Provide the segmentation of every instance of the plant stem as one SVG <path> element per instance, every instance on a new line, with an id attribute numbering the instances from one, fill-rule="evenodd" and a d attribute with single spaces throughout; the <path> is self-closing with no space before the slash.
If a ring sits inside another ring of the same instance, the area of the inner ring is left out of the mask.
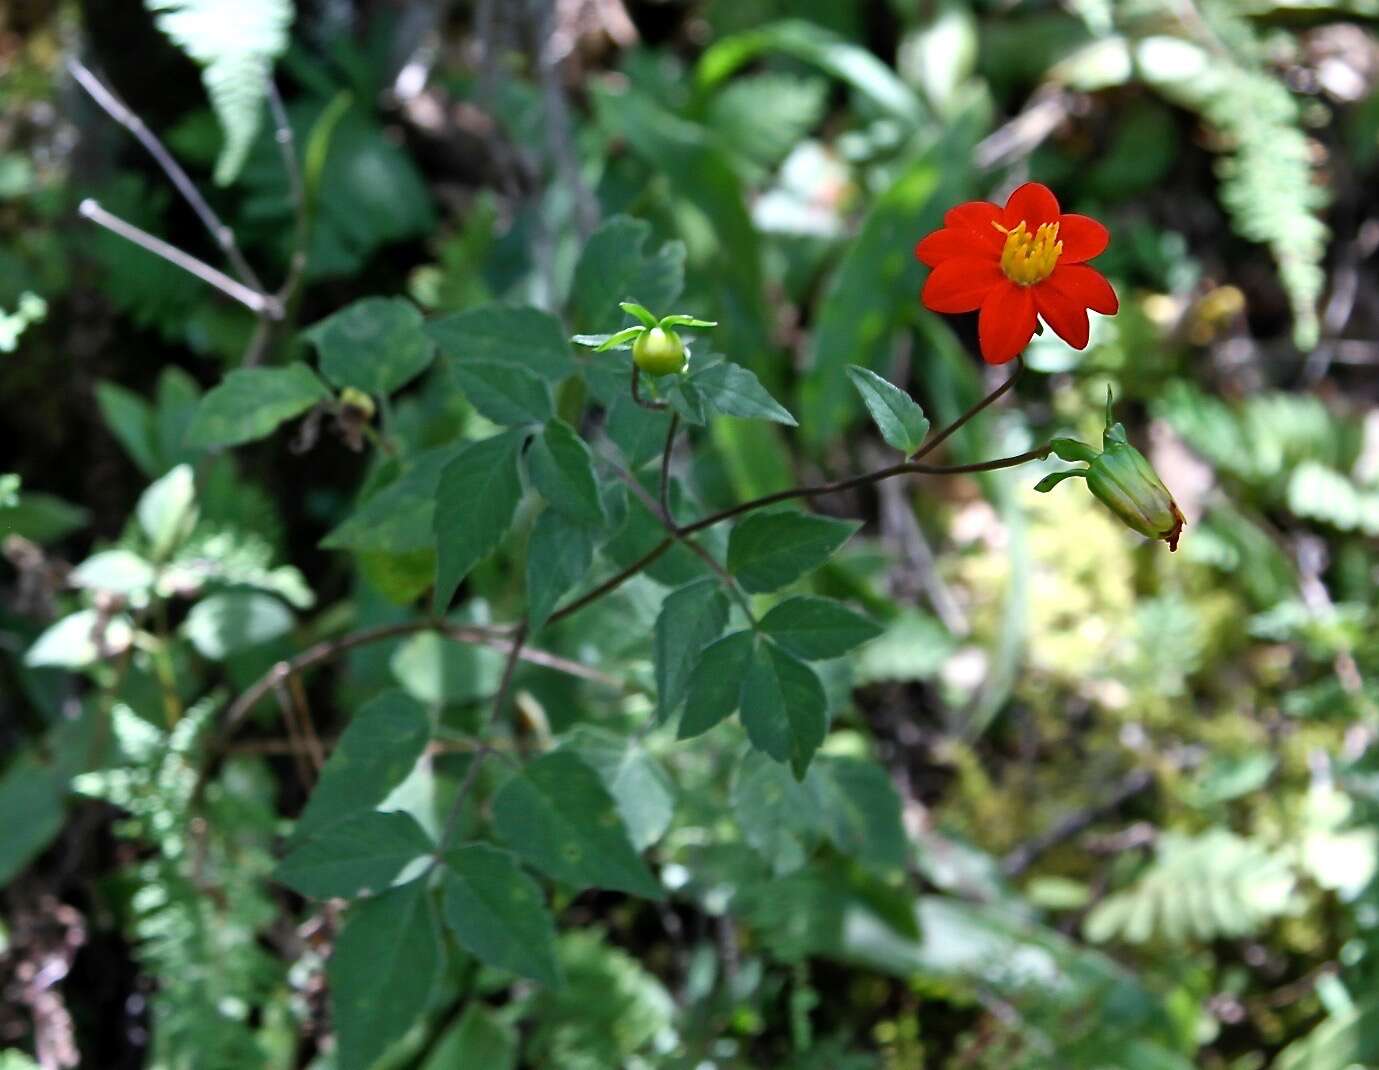
<path id="1" fill-rule="evenodd" d="M 678 414 L 672 413 L 661 458 L 659 496 L 661 513 L 669 529 L 673 532 L 677 530 L 675 520 L 670 509 L 670 491 L 669 470 L 672 452 L 678 429 L 679 419 Z"/>

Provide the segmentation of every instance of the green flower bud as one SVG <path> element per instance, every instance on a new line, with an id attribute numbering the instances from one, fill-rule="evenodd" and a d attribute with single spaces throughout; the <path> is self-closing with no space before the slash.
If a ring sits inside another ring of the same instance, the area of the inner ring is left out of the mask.
<path id="1" fill-rule="evenodd" d="M 1165 540 L 1175 552 L 1185 520 L 1171 494 L 1141 452 L 1131 445 L 1121 424 L 1113 422 L 1110 393 L 1108 389 L 1106 426 L 1101 451 L 1074 439 L 1055 439 L 1050 450 L 1062 460 L 1087 462 L 1087 468 L 1065 470 L 1048 475 L 1036 485 L 1036 491 L 1046 493 L 1065 479 L 1077 477 L 1085 478 L 1092 493 L 1131 529 L 1148 538 Z"/>
<path id="2" fill-rule="evenodd" d="M 637 338 L 633 346 L 633 359 L 641 370 L 653 376 L 662 376 L 681 372 L 686 365 L 685 347 L 683 342 L 675 331 L 659 327 L 653 327 L 642 332 Z"/>
<path id="3" fill-rule="evenodd" d="M 1112 441 L 1108 435 L 1107 448 L 1090 465 L 1086 477 L 1089 489 L 1129 527 L 1147 538 L 1165 540 L 1172 551 L 1176 549 L 1185 520 L 1172 496 L 1141 452 L 1124 441 Z"/>

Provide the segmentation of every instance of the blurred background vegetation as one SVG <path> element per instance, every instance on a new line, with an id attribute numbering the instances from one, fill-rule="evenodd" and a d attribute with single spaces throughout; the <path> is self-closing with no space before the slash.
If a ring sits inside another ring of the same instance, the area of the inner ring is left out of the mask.
<path id="1" fill-rule="evenodd" d="M 322 549 L 361 485 L 394 475 L 356 425 L 319 418 L 230 455 L 190 448 L 184 431 L 200 396 L 251 350 L 272 365 L 306 348 L 296 333 L 360 297 L 404 295 L 432 317 L 502 301 L 562 312 L 567 333 L 617 328 L 573 289 L 576 264 L 590 252 L 681 295 L 673 307 L 721 321 L 713 345 L 753 370 L 800 419 L 799 432 L 727 419 L 696 435 L 690 485 L 705 508 L 878 465 L 884 453 L 843 373 L 859 363 L 908 388 L 938 423 L 1001 381 L 975 359 L 975 323 L 924 313 L 912 248 L 952 204 L 1036 179 L 1112 229 L 1103 269 L 1123 300 L 1083 353 L 1037 337 L 1015 394 L 953 443 L 959 462 L 1016 452 L 1058 430 L 1096 441 L 1105 389 L 1189 517 L 1180 552 L 1140 542 L 1082 493 L 1033 494 L 1033 469 L 962 480 L 889 483 L 817 503 L 867 526 L 815 581 L 819 591 L 858 600 L 887 630 L 854 657 L 826 665 L 834 726 L 825 755 L 867 757 L 886 772 L 850 830 L 818 827 L 728 730 L 677 746 L 663 731 L 644 738 L 664 905 L 587 892 L 558 904 L 566 990 L 551 993 L 491 970 L 459 970 L 386 1065 L 401 1067 L 1054 1068 L 1347 1070 L 1379 1061 L 1379 288 L 1379 2 L 1368 0 L 302 0 L 140 4 L 138 0 L 9 0 L 0 24 L 0 1068 L 333 1067 L 322 972 L 336 924 L 267 880 L 285 820 L 300 812 L 311 772 L 271 703 L 237 737 L 209 787 L 210 862 L 187 839 L 198 731 L 273 662 L 319 638 L 402 619 L 430 579 L 430 550 L 396 544 Z M 96 70 L 185 166 L 270 287 L 291 276 L 293 202 L 261 91 L 272 61 L 310 189 L 312 239 L 286 324 L 269 331 L 214 289 L 77 216 L 83 197 L 215 264 L 219 252 L 146 152 L 77 86 L 69 59 Z M 306 680 L 320 734 L 330 740 L 381 687 L 401 685 L 458 735 L 475 732 L 503 659 L 427 635 L 364 648 Z M 169 643 L 116 664 L 88 638 L 114 589 L 97 552 L 157 550 L 167 509 L 145 491 L 186 460 L 198 464 L 195 528 L 176 534 L 182 586 L 165 592 Z M 613 754 L 648 716 L 641 694 L 620 698 L 526 669 L 513 730 Z M 630 585 L 547 643 L 618 678 L 649 680 L 652 627 L 663 591 L 650 578 Z M 447 376 L 429 375 L 385 401 L 381 427 L 408 452 L 450 441 L 476 417 Z M 521 602 L 520 556 L 501 553 L 470 581 L 469 620 L 510 619 Z M 257 601 L 244 636 L 212 626 L 225 592 Z M 425 773 L 450 792 L 463 769 L 442 748 Z M 90 733 L 113 729 L 120 757 L 91 764 Z M 85 633 L 55 637 L 49 624 L 84 609 Z"/>

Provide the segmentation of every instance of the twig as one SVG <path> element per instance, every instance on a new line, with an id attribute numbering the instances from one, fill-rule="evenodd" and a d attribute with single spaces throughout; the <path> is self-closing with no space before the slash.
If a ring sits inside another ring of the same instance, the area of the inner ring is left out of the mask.
<path id="1" fill-rule="evenodd" d="M 276 298 L 248 287 L 208 264 L 107 211 L 95 199 L 87 198 L 78 206 L 78 214 L 177 266 L 243 304 L 258 315 L 274 319 L 282 318 L 282 308 Z"/>
<path id="2" fill-rule="evenodd" d="M 291 754 L 303 792 L 309 792 L 313 781 L 312 771 L 306 752 L 305 735 L 299 723 L 297 709 L 285 681 L 279 679 L 274 681 L 272 690 L 280 708 L 289 736 L 294 744 Z"/>
<path id="3" fill-rule="evenodd" d="M 305 670 L 333 660 L 357 647 L 428 631 L 436 631 L 455 641 L 487 646 L 511 652 L 514 645 L 512 636 L 496 629 L 456 625 L 432 619 L 422 619 L 373 628 L 322 641 L 292 659 L 280 662 L 236 699 L 227 712 L 221 732 L 222 740 L 231 735 L 249 712 L 277 682 Z M 624 689 L 620 682 L 584 664 L 523 646 L 519 655 L 524 660 L 618 690 Z"/>
<path id="4" fill-rule="evenodd" d="M 77 82 L 109 116 L 129 131 L 147 150 L 190 206 L 226 256 L 236 274 L 245 286 L 261 295 L 265 295 L 267 291 L 240 251 L 233 230 L 223 222 L 206 201 L 184 170 L 152 131 L 92 72 L 74 57 L 67 60 L 69 70 Z"/>
<path id="5" fill-rule="evenodd" d="M 271 76 L 267 80 L 267 95 L 275 126 L 274 139 L 279 148 L 294 208 L 295 241 L 288 275 L 278 294 L 279 301 L 286 306 L 294 293 L 306 263 L 306 246 L 308 231 L 305 189 L 300 166 L 296 154 L 295 139 L 285 107 L 275 82 Z"/>
<path id="6" fill-rule="evenodd" d="M 667 552 L 674 544 L 674 539 L 666 538 L 636 561 L 576 600 L 555 613 L 549 619 L 548 624 L 552 624 L 573 615 L 592 603 L 609 594 L 627 581 L 647 568 Z"/>
<path id="7" fill-rule="evenodd" d="M 548 150 L 562 179 L 572 194 L 576 229 L 581 241 L 587 240 L 598 225 L 598 205 L 581 173 L 565 92 L 560 80 L 560 64 L 573 46 L 573 41 L 561 41 L 557 21 L 558 0 L 534 0 L 542 9 L 540 20 L 540 39 L 536 44 L 536 61 L 546 105 L 545 127 Z"/>
<path id="8" fill-rule="evenodd" d="M 1020 875 L 1042 854 L 1076 835 L 1098 820 L 1115 812 L 1128 800 L 1148 788 L 1155 781 L 1151 772 L 1141 769 L 1128 774 L 1107 798 L 1098 803 L 1067 815 L 1046 832 L 1011 851 L 1001 862 L 1001 870 L 1008 878 Z"/>
<path id="9" fill-rule="evenodd" d="M 297 711 L 307 752 L 315 774 L 319 774 L 325 763 L 324 750 L 313 723 L 310 707 L 300 675 L 294 674 L 288 678 L 288 684 L 293 700 L 294 707 Z"/>

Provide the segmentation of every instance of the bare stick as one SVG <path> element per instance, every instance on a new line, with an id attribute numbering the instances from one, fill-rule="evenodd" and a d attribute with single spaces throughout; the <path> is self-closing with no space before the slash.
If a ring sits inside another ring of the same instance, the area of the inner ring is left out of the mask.
<path id="1" fill-rule="evenodd" d="M 275 124 L 274 141 L 279 146 L 293 204 L 295 236 L 288 274 L 277 296 L 280 303 L 285 307 L 289 305 L 301 280 L 307 261 L 308 218 L 304 183 L 296 152 L 295 139 L 283 101 L 271 75 L 267 81 L 269 106 Z"/>
<path id="2" fill-rule="evenodd" d="M 239 250 L 233 230 L 223 222 L 206 201 L 187 174 L 157 137 L 100 79 L 77 59 L 73 57 L 68 59 L 68 68 L 77 82 L 107 114 L 131 133 L 151 155 L 193 210 L 229 261 L 235 273 L 247 287 L 264 295 L 267 290 Z"/>
<path id="3" fill-rule="evenodd" d="M 94 199 L 87 198 L 79 205 L 78 214 L 177 266 L 247 307 L 258 315 L 278 320 L 282 314 L 282 309 L 276 298 L 248 287 L 215 268 L 102 208 Z"/>

